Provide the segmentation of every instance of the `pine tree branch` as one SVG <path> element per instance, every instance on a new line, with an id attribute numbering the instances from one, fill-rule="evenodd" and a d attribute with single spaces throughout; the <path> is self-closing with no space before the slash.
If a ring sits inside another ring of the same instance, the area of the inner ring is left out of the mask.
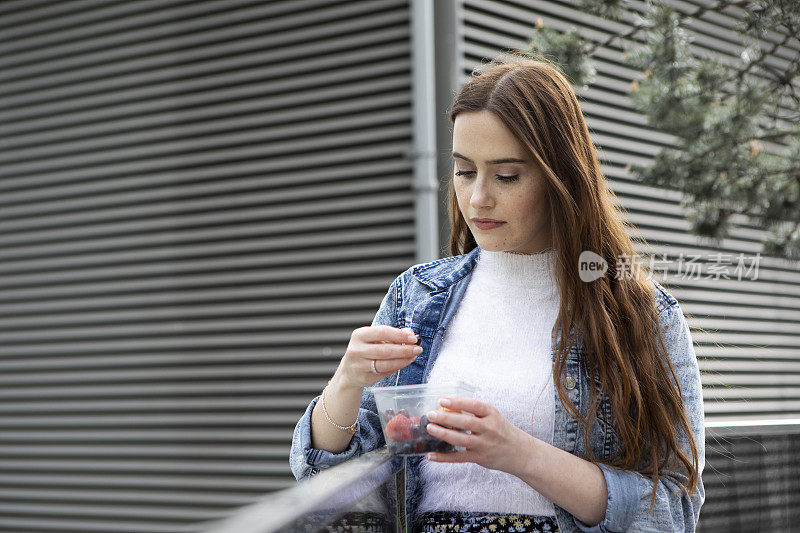
<path id="1" fill-rule="evenodd" d="M 786 233 L 781 243 L 781 248 L 785 251 L 786 247 L 790 244 L 792 238 L 792 234 L 796 232 L 800 226 L 800 217 L 797 217 L 794 222 L 792 229 Z"/>
<path id="2" fill-rule="evenodd" d="M 800 39 L 799 32 L 797 31 L 792 23 L 791 18 L 787 13 L 785 8 L 784 1 L 780 0 L 779 5 L 782 17 L 782 22 L 789 31 L 790 35 L 794 35 L 799 41 Z"/>
<path id="3" fill-rule="evenodd" d="M 778 133 L 762 135 L 764 136 L 751 137 L 740 142 L 739 145 L 743 144 L 752 140 L 768 140 L 789 135 L 796 134 L 795 130 L 790 130 Z M 701 160 L 710 154 L 715 152 L 727 144 L 727 139 L 721 139 L 719 142 L 707 148 L 699 154 L 692 158 L 696 160 Z M 800 158 L 790 155 L 786 156 L 786 159 L 791 160 L 800 160 Z"/>
<path id="4" fill-rule="evenodd" d="M 678 19 L 681 21 L 686 18 L 697 18 L 710 11 L 716 12 L 720 12 L 728 7 L 743 7 L 750 3 L 750 0 L 742 0 L 730 1 L 720 0 L 715 6 L 703 6 L 691 13 L 678 12 Z M 589 56 L 593 55 L 598 48 L 610 46 L 616 39 L 631 39 L 642 30 L 652 27 L 648 24 L 642 23 L 633 26 L 629 31 L 624 34 L 613 34 L 602 42 L 597 42 L 584 51 Z"/>
<path id="5" fill-rule="evenodd" d="M 771 95 L 779 91 L 785 86 L 789 89 L 788 94 L 791 99 L 796 103 L 800 105 L 800 98 L 795 92 L 794 78 L 800 73 L 800 55 L 789 64 L 793 67 L 786 72 L 782 73 L 778 71 L 766 64 L 761 64 L 760 67 L 774 75 L 774 79 L 764 87 L 764 94 Z M 749 69 L 750 64 L 747 68 L 736 72 L 735 78 L 732 76 L 720 83 L 720 90 L 725 94 L 719 101 L 724 102 L 740 92 L 745 72 Z M 735 79 L 737 86 L 737 90 L 732 92 L 723 91 L 722 87 Z M 759 64 L 763 59 L 768 54 L 763 54 L 759 59 Z M 770 53 L 777 49 L 777 45 L 770 50 Z M 784 43 L 789 39 L 784 39 Z"/>
<path id="6" fill-rule="evenodd" d="M 650 28 L 651 26 L 647 24 L 636 24 L 626 34 L 613 34 L 603 42 L 597 42 L 585 50 L 585 54 L 588 56 L 592 56 L 598 48 L 610 46 L 616 39 L 631 39 L 642 30 Z"/>
<path id="7" fill-rule="evenodd" d="M 781 75 L 779 75 L 775 81 L 776 88 L 774 89 L 778 90 L 783 87 L 788 87 L 789 89 L 790 96 L 796 103 L 800 104 L 800 99 L 795 92 L 794 78 L 800 74 L 800 55 L 799 53 L 793 62 L 794 67 L 790 70 Z"/>
<path id="8" fill-rule="evenodd" d="M 767 52 L 760 48 L 761 53 L 757 59 L 747 64 L 747 66 L 743 69 L 738 71 L 737 76 L 742 79 L 752 68 L 763 62 L 765 58 L 774 54 L 780 47 L 785 45 L 794 36 L 790 33 L 788 33 L 781 42 L 775 43 Z M 722 83 L 726 83 L 731 80 L 727 80 Z"/>

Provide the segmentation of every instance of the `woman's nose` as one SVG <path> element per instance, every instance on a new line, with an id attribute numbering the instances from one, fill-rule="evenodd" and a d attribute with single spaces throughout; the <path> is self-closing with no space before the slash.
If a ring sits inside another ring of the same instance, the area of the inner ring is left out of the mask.
<path id="1" fill-rule="evenodd" d="M 477 209 L 492 206 L 493 200 L 491 192 L 484 181 L 480 179 L 476 179 L 472 192 L 470 200 L 470 203 L 472 207 Z"/>

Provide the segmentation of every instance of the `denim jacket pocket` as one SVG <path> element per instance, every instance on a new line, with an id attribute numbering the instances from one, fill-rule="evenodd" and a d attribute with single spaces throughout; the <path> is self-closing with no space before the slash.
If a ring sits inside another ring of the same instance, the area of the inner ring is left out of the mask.
<path id="1" fill-rule="evenodd" d="M 412 319 L 406 318 L 404 327 L 410 328 L 414 331 L 418 338 L 418 345 L 424 350 L 408 366 L 418 371 L 413 375 L 418 376 L 422 376 L 422 372 L 426 366 L 435 333 L 431 329 L 422 327 L 419 323 L 415 323 Z"/>

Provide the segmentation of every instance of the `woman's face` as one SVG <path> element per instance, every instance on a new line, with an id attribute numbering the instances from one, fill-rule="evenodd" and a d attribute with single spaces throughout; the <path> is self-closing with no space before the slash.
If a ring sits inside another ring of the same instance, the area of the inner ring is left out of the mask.
<path id="1" fill-rule="evenodd" d="M 458 113 L 453 128 L 453 154 L 455 170 L 453 181 L 459 208 L 478 245 L 486 251 L 503 251 L 528 254 L 539 252 L 552 247 L 548 207 L 544 194 L 544 179 L 538 165 L 527 157 L 525 149 L 495 115 L 488 111 Z M 488 219 L 503 222 L 499 224 L 486 224 L 474 219 Z M 519 160 L 502 162 L 497 160 Z"/>

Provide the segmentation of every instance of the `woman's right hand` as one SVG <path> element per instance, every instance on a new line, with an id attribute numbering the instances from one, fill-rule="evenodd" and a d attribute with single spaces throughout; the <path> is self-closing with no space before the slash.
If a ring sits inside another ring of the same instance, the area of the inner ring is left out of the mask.
<path id="1" fill-rule="evenodd" d="M 422 352 L 422 348 L 416 345 L 418 338 L 410 327 L 400 329 L 385 325 L 363 326 L 353 331 L 349 344 L 336 372 L 345 383 L 354 387 L 365 387 L 372 386 L 381 379 L 396 372 L 411 363 Z M 379 374 L 375 374 L 372 370 L 372 360 L 375 360 L 375 366 Z"/>

